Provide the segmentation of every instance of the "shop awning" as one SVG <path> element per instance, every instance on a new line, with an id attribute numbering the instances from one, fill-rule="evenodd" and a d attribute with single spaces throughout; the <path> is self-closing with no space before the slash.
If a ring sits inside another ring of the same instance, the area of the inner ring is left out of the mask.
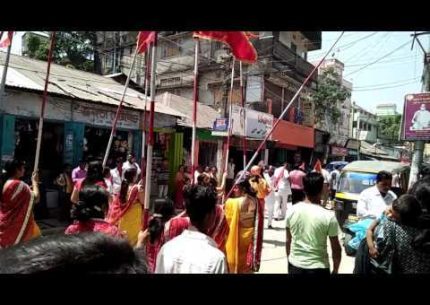
<path id="1" fill-rule="evenodd" d="M 119 105 L 124 88 L 125 87 L 112 79 L 104 76 L 67 67 L 52 63 L 49 81 L 48 93 L 63 96 L 71 99 L 75 99 L 115 106 Z M 46 62 L 32 59 L 27 57 L 11 54 L 6 82 L 6 86 L 10 87 L 26 89 L 32 91 L 43 92 L 46 75 Z M 142 111 L 144 108 L 145 95 L 129 87 L 124 102 L 125 107 Z M 156 105 L 155 112 L 179 117 L 183 114 L 166 105 Z M 0 51 L 0 70 L 3 70 L 6 53 Z"/>
<path id="2" fill-rule="evenodd" d="M 398 158 L 393 157 L 388 154 L 385 150 L 378 148 L 373 144 L 371 144 L 365 141 L 361 141 L 360 152 L 362 154 L 377 158 L 388 160 L 397 160 L 398 162 Z"/>
<path id="3" fill-rule="evenodd" d="M 312 148 L 314 147 L 314 129 L 310 127 L 303 126 L 286 121 L 280 121 L 274 131 L 272 135 L 272 140 L 277 141 L 281 144 L 285 144 L 293 146 Z"/>
<path id="4" fill-rule="evenodd" d="M 181 119 L 178 119 L 178 125 L 180 125 L 188 127 L 192 127 L 193 101 L 189 99 L 167 92 L 156 96 L 156 105 L 160 104 L 173 109 L 181 114 Z M 214 121 L 221 116 L 216 110 L 209 106 L 198 102 L 197 111 L 197 128 L 208 129 L 212 129 Z"/>

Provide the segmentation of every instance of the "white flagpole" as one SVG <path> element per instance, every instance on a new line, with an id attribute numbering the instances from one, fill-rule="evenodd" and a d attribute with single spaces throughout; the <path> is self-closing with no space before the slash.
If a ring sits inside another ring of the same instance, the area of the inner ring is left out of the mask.
<path id="1" fill-rule="evenodd" d="M 196 162 L 196 158 L 195 154 L 196 148 L 196 134 L 197 116 L 198 94 L 198 58 L 199 46 L 199 42 L 198 38 L 196 38 L 195 43 L 195 50 L 194 73 L 194 94 L 193 92 L 194 98 L 193 106 L 192 129 L 192 133 L 191 156 L 191 168 L 192 178 L 191 180 L 193 184 L 197 182 L 195 181 L 194 180 L 195 172 L 197 167 Z"/>
<path id="2" fill-rule="evenodd" d="M 38 134 L 36 148 L 34 168 L 35 173 L 38 169 L 39 165 L 40 153 L 42 139 L 43 125 L 44 121 L 44 117 L 48 92 L 47 89 L 48 89 L 50 70 L 52 60 L 52 56 L 55 40 L 55 32 L 51 32 L 51 40 L 49 49 L 48 58 L 47 70 L 44 89 L 43 98 L 41 108 L 41 113 L 39 119 Z"/>
<path id="3" fill-rule="evenodd" d="M 113 139 L 116 129 L 117 124 L 124 100 L 129 84 L 130 79 L 138 53 L 138 48 L 137 45 L 133 56 L 132 62 L 127 78 L 124 88 L 121 100 L 118 106 L 116 113 L 111 131 L 111 132 L 106 150 L 103 162 L 103 167 L 105 167 L 108 159 Z"/>
<path id="4" fill-rule="evenodd" d="M 157 34 L 155 34 L 155 38 L 152 45 L 151 66 L 151 71 L 150 75 L 151 79 L 150 89 L 151 95 L 150 110 L 149 131 L 148 135 L 147 160 L 146 170 L 145 185 L 145 198 L 144 205 L 146 220 L 148 219 L 148 214 L 150 207 L 151 182 L 152 170 L 153 151 L 154 139 L 154 120 L 155 100 L 155 96 L 156 92 L 155 88 L 156 84 L 156 54 Z M 144 228 L 146 225 L 144 222 Z"/>

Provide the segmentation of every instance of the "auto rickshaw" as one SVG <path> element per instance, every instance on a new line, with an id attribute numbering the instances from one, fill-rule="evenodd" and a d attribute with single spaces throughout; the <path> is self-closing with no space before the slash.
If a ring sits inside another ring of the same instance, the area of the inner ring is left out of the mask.
<path id="1" fill-rule="evenodd" d="M 410 166 L 399 162 L 383 161 L 354 161 L 343 168 L 340 176 L 334 201 L 335 214 L 340 226 L 344 231 L 345 227 L 345 223 L 350 224 L 358 221 L 359 220 L 356 213 L 357 202 L 362 191 L 376 184 L 376 179 L 377 173 L 383 170 L 390 172 L 394 175 L 399 175 L 399 180 L 400 188 L 393 188 L 393 190 L 398 196 L 402 194 L 406 193 L 408 186 Z"/>
<path id="2" fill-rule="evenodd" d="M 399 196 L 407 192 L 410 168 L 408 165 L 399 162 L 383 161 L 354 161 L 343 168 L 340 175 L 334 202 L 335 214 L 338 222 L 344 234 L 344 238 L 343 242 L 346 254 L 350 256 L 355 256 L 356 249 L 350 247 L 349 241 L 354 238 L 355 234 L 351 228 L 369 221 L 366 219 L 360 219 L 356 215 L 357 202 L 358 202 L 361 192 L 370 187 L 375 186 L 377 173 L 383 170 L 392 173 L 393 177 L 397 176 L 400 187 L 391 189 Z M 358 224 L 360 220 L 364 221 Z M 356 223 L 358 225 L 351 226 Z"/>

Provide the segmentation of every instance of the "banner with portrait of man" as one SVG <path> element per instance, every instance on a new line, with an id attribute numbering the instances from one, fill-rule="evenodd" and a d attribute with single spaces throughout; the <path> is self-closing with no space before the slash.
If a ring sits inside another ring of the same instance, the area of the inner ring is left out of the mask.
<path id="1" fill-rule="evenodd" d="M 409 94 L 405 96 L 405 100 L 403 122 L 403 136 L 404 140 L 426 140 L 424 141 L 430 140 L 430 93 L 419 93 L 417 94 Z"/>

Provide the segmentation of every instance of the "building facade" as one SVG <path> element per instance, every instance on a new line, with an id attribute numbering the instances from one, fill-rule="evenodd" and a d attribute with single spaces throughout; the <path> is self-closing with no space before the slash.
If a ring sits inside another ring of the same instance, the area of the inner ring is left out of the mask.
<path id="1" fill-rule="evenodd" d="M 251 41 L 259 54 L 257 63 L 250 65 L 243 64 L 245 96 L 246 107 L 258 111 L 273 114 L 274 118 L 278 118 L 304 80 L 313 69 L 313 65 L 307 61 L 307 51 L 321 49 L 321 32 L 270 32 L 253 32 L 259 37 Z M 193 99 L 193 77 L 195 41 L 192 36 L 192 32 L 159 32 L 157 55 L 157 94 L 168 92 L 189 99 Z M 301 151 L 309 161 L 314 144 L 313 109 L 309 99 L 310 93 L 316 89 L 317 79 L 315 74 L 278 126 L 269 155 L 266 159 L 271 163 L 278 163 L 288 159 L 292 162 L 293 154 L 286 151 Z M 199 40 L 199 102 L 211 106 L 218 112 L 220 117 L 228 117 L 227 102 L 230 88 L 232 56 L 224 44 L 215 41 Z M 119 72 L 126 73 L 133 50 L 132 42 L 128 45 L 123 40 L 121 49 L 119 45 L 120 37 L 126 36 L 127 41 L 135 39 L 137 33 L 129 32 L 116 32 L 118 34 L 98 33 L 99 55 L 103 64 L 100 70 L 105 74 Z M 232 104 L 241 105 L 241 96 L 239 70 L 239 63 L 236 62 L 233 85 Z M 240 141 L 232 140 L 231 155 L 241 164 L 243 149 Z M 135 78 L 135 82 L 143 84 L 143 65 L 138 67 Z M 255 145 L 250 144 L 247 150 L 249 157 L 254 153 Z M 218 145 L 221 149 L 217 152 L 222 154 L 222 145 Z M 303 140 L 309 137 L 313 140 Z M 290 134 L 297 135 L 291 138 Z"/>

